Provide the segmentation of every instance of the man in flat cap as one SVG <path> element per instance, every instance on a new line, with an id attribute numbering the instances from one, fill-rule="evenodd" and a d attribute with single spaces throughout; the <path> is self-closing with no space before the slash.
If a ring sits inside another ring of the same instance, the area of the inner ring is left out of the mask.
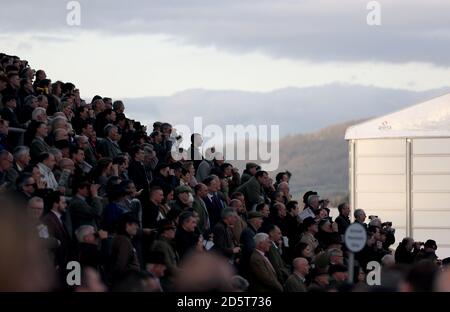
<path id="1" fill-rule="evenodd" d="M 241 184 L 243 184 L 249 180 L 255 175 L 257 171 L 261 170 L 261 168 L 258 164 L 251 162 L 246 164 L 246 168 L 243 172 L 241 179 Z"/>
<path id="2" fill-rule="evenodd" d="M 300 241 L 309 245 L 312 250 L 316 250 L 319 245 L 318 241 L 315 237 L 318 231 L 318 227 L 317 223 L 314 218 L 308 217 L 303 222 L 303 227 L 304 231 Z"/>
<path id="3" fill-rule="evenodd" d="M 164 261 L 166 268 L 165 274 L 161 281 L 162 287 L 165 289 L 170 289 L 172 282 L 173 277 L 177 274 L 178 270 L 179 261 L 179 257 L 175 247 L 175 239 L 176 228 L 171 221 L 165 219 L 158 221 L 157 230 L 157 238 L 151 247 L 151 252 L 149 256 L 153 253 L 157 252 L 163 255 Z"/>
<path id="4" fill-rule="evenodd" d="M 242 247 L 241 256 L 240 267 L 241 275 L 247 278 L 248 274 L 250 257 L 254 250 L 255 246 L 254 238 L 258 232 L 262 225 L 263 221 L 263 216 L 260 212 L 256 211 L 252 211 L 248 213 L 247 220 L 247 227 L 242 231 L 240 239 L 240 243 Z"/>
<path id="5" fill-rule="evenodd" d="M 174 192 L 174 197 L 175 201 L 173 204 L 172 208 L 179 209 L 183 211 L 187 210 L 192 208 L 194 200 L 192 193 L 192 189 L 188 186 L 184 185 L 177 187 Z"/>
<path id="6" fill-rule="evenodd" d="M 148 254 L 146 262 L 146 271 L 151 274 L 152 280 L 154 284 L 152 288 L 156 291 L 162 292 L 163 290 L 161 283 L 161 279 L 165 276 L 165 272 L 167 268 L 165 257 L 164 253 L 159 251 L 153 251 Z"/>

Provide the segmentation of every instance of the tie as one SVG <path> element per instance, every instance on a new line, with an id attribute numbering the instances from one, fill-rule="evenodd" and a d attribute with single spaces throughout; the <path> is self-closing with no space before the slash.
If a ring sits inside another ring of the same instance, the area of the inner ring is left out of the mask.
<path id="1" fill-rule="evenodd" d="M 216 194 L 214 194 L 213 197 L 214 202 L 217 207 L 221 210 L 222 210 L 223 206 L 222 208 L 222 204 L 221 201 Z"/>
<path id="2" fill-rule="evenodd" d="M 273 245 L 275 249 L 275 250 L 281 257 L 282 253 L 282 248 L 279 248 L 274 242 Z"/>
<path id="3" fill-rule="evenodd" d="M 205 212 L 206 216 L 206 220 L 205 229 L 208 230 L 210 229 L 210 225 L 209 214 L 206 206 L 203 200 L 201 199 L 200 198 L 200 203 Z"/>
<path id="4" fill-rule="evenodd" d="M 60 227 L 61 227 L 65 235 L 68 237 L 70 236 L 68 231 L 62 219 L 63 217 L 62 215 L 61 218 L 58 218 Z"/>

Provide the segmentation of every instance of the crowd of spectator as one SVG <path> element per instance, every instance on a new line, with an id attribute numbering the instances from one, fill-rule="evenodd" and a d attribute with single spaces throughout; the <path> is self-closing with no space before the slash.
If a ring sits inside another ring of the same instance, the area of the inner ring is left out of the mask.
<path id="1" fill-rule="evenodd" d="M 179 138 L 169 122 L 154 122 L 152 130 L 127 117 L 123 101 L 95 95 L 91 101 L 84 101 L 74 82 L 51 81 L 44 70 L 33 71 L 27 61 L 0 52 L 0 195 L 20 217 L 12 218 L 18 227 L 30 227 L 31 236 L 46 263 L 46 290 L 79 291 L 235 291 L 284 292 L 371 290 L 367 282 L 368 264 L 374 260 L 383 266 L 382 288 L 396 291 L 449 290 L 449 273 L 443 269 L 447 261 L 439 261 L 436 255 L 437 243 L 431 240 L 423 243 L 405 237 L 394 252 L 395 232 L 390 222 L 382 223 L 378 217 L 371 215 L 369 224 L 364 210 L 354 210 L 354 220 L 367 228 L 367 242 L 363 250 L 355 255 L 354 280 L 349 281 L 348 254 L 343 240 L 346 229 L 351 224 L 349 204 L 339 204 L 339 215 L 334 221 L 330 214 L 329 201 L 321 198 L 317 192 L 309 191 L 298 201 L 292 197 L 289 185 L 291 175 L 288 171 L 278 173 L 274 180 L 256 163 L 249 162 L 242 173 L 213 148 L 202 151 L 203 140 L 200 134 L 192 134 L 190 148 L 186 151 L 178 148 Z M 82 269 L 81 285 L 67 285 L 68 263 L 79 262 Z M 0 277 L 6 274 L 7 268 L 0 266 Z M 9 241 L 1 235 L 1 246 Z M 29 246 L 25 239 L 21 246 Z"/>

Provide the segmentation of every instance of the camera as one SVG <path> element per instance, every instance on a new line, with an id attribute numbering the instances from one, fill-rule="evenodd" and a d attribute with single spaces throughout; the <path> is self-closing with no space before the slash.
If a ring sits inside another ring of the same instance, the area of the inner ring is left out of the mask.
<path id="1" fill-rule="evenodd" d="M 390 222 L 386 222 L 382 223 L 382 229 L 386 231 L 386 233 L 396 234 L 394 233 L 396 232 L 395 228 L 391 227 L 393 226 L 393 223 L 389 221 Z"/>

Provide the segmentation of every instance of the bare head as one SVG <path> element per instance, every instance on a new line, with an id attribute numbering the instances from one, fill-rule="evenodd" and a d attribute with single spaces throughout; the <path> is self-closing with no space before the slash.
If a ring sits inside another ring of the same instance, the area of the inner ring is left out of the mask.
<path id="1" fill-rule="evenodd" d="M 308 260 L 304 258 L 297 258 L 293 260 L 293 266 L 294 272 L 303 276 L 303 277 L 307 275 L 309 273 L 310 267 Z"/>

